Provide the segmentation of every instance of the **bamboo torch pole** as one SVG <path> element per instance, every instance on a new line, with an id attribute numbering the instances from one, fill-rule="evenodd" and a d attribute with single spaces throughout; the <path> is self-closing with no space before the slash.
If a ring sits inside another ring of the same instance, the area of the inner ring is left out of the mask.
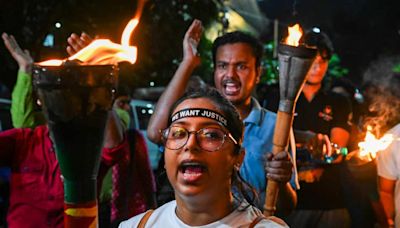
<path id="1" fill-rule="evenodd" d="M 295 105 L 298 97 L 304 84 L 306 75 L 316 55 L 316 49 L 307 47 L 301 45 L 293 46 L 289 44 L 285 44 L 281 43 L 278 47 L 279 69 L 280 99 L 276 122 L 273 139 L 273 146 L 272 150 L 273 154 L 283 151 L 287 148 L 289 135 L 293 120 L 293 114 L 295 109 Z M 274 215 L 280 186 L 278 182 L 270 179 L 268 181 L 266 192 L 266 198 L 264 206 L 264 216 L 270 216 Z M 301 34 L 298 39 L 300 41 Z"/>

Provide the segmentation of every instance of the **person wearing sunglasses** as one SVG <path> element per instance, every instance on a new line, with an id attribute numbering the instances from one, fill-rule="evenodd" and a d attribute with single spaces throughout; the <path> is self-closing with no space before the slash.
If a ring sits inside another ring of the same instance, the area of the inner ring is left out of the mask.
<path id="1" fill-rule="evenodd" d="M 161 131 L 163 143 L 165 147 L 165 167 L 168 178 L 175 192 L 175 200 L 168 203 L 153 211 L 146 212 L 120 224 L 120 228 L 127 227 L 253 227 L 280 227 L 287 225 L 276 217 L 266 219 L 262 214 L 252 203 L 256 196 L 254 192 L 245 190 L 253 188 L 241 178 L 239 171 L 245 153 L 242 147 L 243 124 L 233 105 L 229 102 L 217 91 L 211 88 L 207 88 L 187 93 L 173 105 L 169 116 L 168 127 Z"/>

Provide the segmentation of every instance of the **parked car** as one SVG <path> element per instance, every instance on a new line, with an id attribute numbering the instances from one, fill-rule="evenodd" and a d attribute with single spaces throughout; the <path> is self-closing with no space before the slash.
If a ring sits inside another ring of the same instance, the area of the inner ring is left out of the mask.
<path id="1" fill-rule="evenodd" d="M 137 100 L 133 99 L 130 103 L 132 110 L 131 127 L 139 129 L 145 138 L 147 144 L 151 166 L 153 170 L 157 169 L 158 163 L 161 156 L 158 146 L 149 140 L 147 136 L 147 128 L 150 118 L 153 113 L 154 109 L 154 103 L 150 101 L 142 100 Z"/>
<path id="2" fill-rule="evenodd" d="M 3 131 L 12 128 L 11 116 L 10 111 L 11 105 L 11 101 L 8 99 L 0 98 L 0 131 Z"/>
<path id="3" fill-rule="evenodd" d="M 2 167 L 0 167 L 0 227 L 6 227 L 6 216 L 8 208 L 9 202 L 9 180 L 11 171 L 10 168 Z M 8 99 L 0 98 L 0 132 L 8 129 L 12 128 L 11 115 L 10 116 L 11 101 Z"/>

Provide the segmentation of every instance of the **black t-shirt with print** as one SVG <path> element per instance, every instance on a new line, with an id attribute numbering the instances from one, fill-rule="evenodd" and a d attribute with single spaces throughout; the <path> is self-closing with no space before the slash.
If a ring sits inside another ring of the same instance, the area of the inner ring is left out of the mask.
<path id="1" fill-rule="evenodd" d="M 300 184 L 301 188 L 298 192 L 298 209 L 320 209 L 318 210 L 330 209 L 345 208 L 344 195 L 344 186 L 342 182 L 345 180 L 344 174 L 347 170 L 344 164 L 326 164 L 320 163 L 316 164 L 311 161 L 311 163 L 298 163 Z M 318 133 L 329 135 L 332 128 L 338 127 L 350 132 L 349 120 L 351 113 L 351 109 L 350 102 L 344 97 L 338 94 L 332 93 L 328 93 L 320 91 L 315 96 L 309 103 L 302 92 L 297 102 L 293 126 L 295 130 L 309 130 Z"/>
<path id="2" fill-rule="evenodd" d="M 332 128 L 337 127 L 342 128 L 350 132 L 351 127 L 349 123 L 351 112 L 351 105 L 348 99 L 345 97 L 335 93 L 328 93 L 320 91 L 315 96 L 309 103 L 302 92 L 299 97 L 296 106 L 293 128 L 297 130 L 308 130 L 312 131 L 316 133 L 321 133 L 329 135 Z"/>

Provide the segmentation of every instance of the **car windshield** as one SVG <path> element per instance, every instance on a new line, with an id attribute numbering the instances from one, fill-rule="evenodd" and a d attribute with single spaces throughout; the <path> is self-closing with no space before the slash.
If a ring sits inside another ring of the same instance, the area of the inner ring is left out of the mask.
<path id="1" fill-rule="evenodd" d="M 152 113 L 152 108 L 144 107 L 140 106 L 136 106 L 135 109 L 136 112 L 138 117 L 138 128 L 141 130 L 146 130 Z"/>
<path id="2" fill-rule="evenodd" d="M 0 131 L 6 130 L 12 128 L 11 117 L 10 113 L 11 101 L 7 99 L 4 99 L 0 98 Z"/>

